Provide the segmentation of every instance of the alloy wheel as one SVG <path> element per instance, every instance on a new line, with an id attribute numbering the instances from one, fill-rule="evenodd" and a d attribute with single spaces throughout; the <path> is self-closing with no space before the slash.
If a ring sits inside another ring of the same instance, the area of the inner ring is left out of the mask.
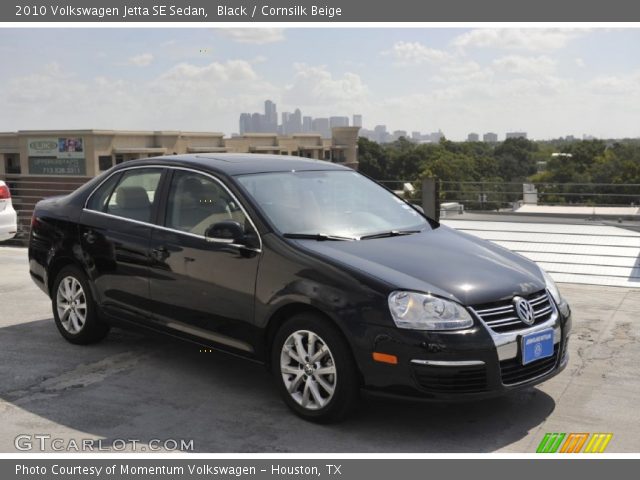
<path id="1" fill-rule="evenodd" d="M 311 410 L 317 410 L 326 406 L 332 400 L 337 384 L 337 372 L 333 356 L 325 341 L 314 332 L 307 330 L 299 330 L 292 333 L 283 344 L 280 357 L 280 369 L 285 386 L 290 396 L 303 408 Z"/>
<path id="2" fill-rule="evenodd" d="M 56 304 L 58 316 L 62 327 L 68 332 L 75 335 L 79 333 L 85 325 L 87 316 L 87 300 L 83 289 L 79 281 L 75 278 L 71 276 L 67 276 L 59 283 L 56 298 Z"/>

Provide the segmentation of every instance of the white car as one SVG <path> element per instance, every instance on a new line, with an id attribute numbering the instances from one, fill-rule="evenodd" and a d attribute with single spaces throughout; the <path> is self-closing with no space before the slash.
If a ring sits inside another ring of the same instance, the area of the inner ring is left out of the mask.
<path id="1" fill-rule="evenodd" d="M 12 205 L 11 194 L 9 188 L 4 181 L 0 180 L 0 241 L 8 240 L 14 237 L 17 232 L 17 215 Z"/>

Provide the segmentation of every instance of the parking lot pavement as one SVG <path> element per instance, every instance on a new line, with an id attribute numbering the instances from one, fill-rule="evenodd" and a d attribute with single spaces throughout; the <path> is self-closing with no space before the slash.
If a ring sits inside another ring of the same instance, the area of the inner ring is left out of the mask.
<path id="1" fill-rule="evenodd" d="M 570 344 L 570 364 L 566 371 L 541 386 L 503 398 L 467 404 L 443 405 L 367 399 L 352 418 L 339 425 L 321 426 L 307 423 L 290 414 L 277 395 L 263 367 L 221 353 L 203 353 L 195 346 L 175 340 L 114 329 L 105 341 L 95 346 L 73 346 L 59 336 L 52 319 L 49 300 L 29 279 L 25 249 L 0 248 L 0 452 L 16 452 L 13 439 L 20 434 L 42 434 L 64 439 L 63 448 L 69 448 L 69 440 L 102 439 L 105 446 L 117 439 L 139 440 L 138 451 L 152 439 L 191 439 L 196 452 L 534 452 L 546 432 L 613 432 L 607 452 L 638 452 L 640 448 L 640 411 L 637 407 L 640 389 L 637 361 L 640 356 L 639 329 L 640 289 L 564 284 L 560 288 L 573 307 L 574 329 Z"/>

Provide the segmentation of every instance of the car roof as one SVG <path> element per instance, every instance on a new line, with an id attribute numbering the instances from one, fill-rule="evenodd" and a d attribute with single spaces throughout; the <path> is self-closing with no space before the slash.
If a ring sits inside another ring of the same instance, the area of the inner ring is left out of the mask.
<path id="1" fill-rule="evenodd" d="M 347 167 L 326 161 L 293 156 L 243 153 L 200 153 L 198 154 L 170 155 L 130 161 L 120 164 L 120 167 L 136 165 L 140 166 L 149 165 L 185 166 L 222 173 L 231 176 L 258 173 L 296 171 L 341 170 L 352 170 Z"/>

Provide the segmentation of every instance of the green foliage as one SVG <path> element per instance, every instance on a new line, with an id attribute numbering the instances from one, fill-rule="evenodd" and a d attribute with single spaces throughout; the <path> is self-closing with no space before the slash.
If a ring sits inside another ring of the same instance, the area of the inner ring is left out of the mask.
<path id="1" fill-rule="evenodd" d="M 536 183 L 540 192 L 548 194 L 544 197 L 544 202 L 593 203 L 595 198 L 586 193 L 601 193 L 596 202 L 613 204 L 628 203 L 634 199 L 606 195 L 617 193 L 640 194 L 637 187 L 611 187 L 592 184 L 640 184 L 640 142 L 633 140 L 606 142 L 601 140 L 536 142 L 522 138 L 509 139 L 496 145 L 482 142 L 453 142 L 444 138 L 438 144 L 417 144 L 403 138 L 389 144 L 381 145 L 360 137 L 359 142 L 359 170 L 377 180 L 396 181 L 392 188 L 400 188 L 399 181 L 411 181 L 418 188 L 422 178 L 435 176 L 443 182 L 442 200 L 453 199 L 480 202 L 487 208 L 483 194 L 489 187 L 492 193 L 488 202 L 498 206 L 522 198 L 518 185 L 506 185 L 511 182 L 518 184 L 526 182 Z M 560 152 L 571 156 L 552 156 L 552 152 Z M 491 182 L 486 186 L 473 185 L 474 182 Z M 543 165 L 543 170 L 538 171 L 538 164 Z M 561 185 L 569 183 L 586 185 Z"/>

